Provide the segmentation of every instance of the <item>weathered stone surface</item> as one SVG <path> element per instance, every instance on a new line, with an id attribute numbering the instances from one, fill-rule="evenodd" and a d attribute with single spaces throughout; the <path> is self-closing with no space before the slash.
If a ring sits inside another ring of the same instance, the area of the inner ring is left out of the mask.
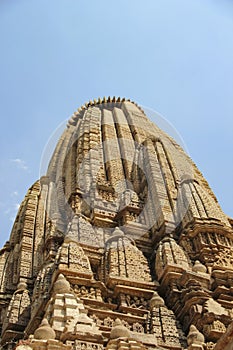
<path id="1" fill-rule="evenodd" d="M 192 161 L 176 142 L 151 122 L 137 104 L 125 99 L 109 97 L 88 102 L 74 113 L 58 143 L 50 162 L 47 173 L 29 189 L 19 209 L 9 240 L 0 251 L 0 310 L 1 348 L 8 350 L 16 349 L 65 350 L 140 350 L 147 349 L 194 350 L 231 349 L 233 337 L 232 327 L 233 311 L 233 239 L 232 222 L 222 211 L 208 184 Z"/>
<path id="2" fill-rule="evenodd" d="M 43 340 L 55 339 L 56 335 L 55 332 L 49 324 L 47 320 L 48 319 L 43 319 L 40 326 L 36 330 L 34 334 L 34 338 L 36 339 Z"/>
<path id="3" fill-rule="evenodd" d="M 129 338 L 130 336 L 130 332 L 127 327 L 125 327 L 122 323 L 120 319 L 116 319 L 113 325 L 110 335 L 110 339 L 125 338 Z"/>

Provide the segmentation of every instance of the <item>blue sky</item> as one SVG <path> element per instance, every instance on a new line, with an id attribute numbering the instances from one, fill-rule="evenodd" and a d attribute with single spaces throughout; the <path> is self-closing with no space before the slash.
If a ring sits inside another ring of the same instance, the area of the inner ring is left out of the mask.
<path id="1" fill-rule="evenodd" d="M 7 239 L 19 204 L 30 186 L 39 176 L 40 162 L 45 144 L 57 126 L 70 116 L 79 106 L 88 100 L 101 96 L 115 95 L 130 98 L 161 113 L 178 131 L 182 137 L 190 155 L 204 175 L 215 193 L 223 209 L 229 216 L 233 216 L 233 71 L 233 3 L 229 0 L 120 0 L 116 1 L 98 0 L 54 0 L 46 1 L 0 0 L 0 34 L 1 38 L 0 73 L 1 80 L 0 91 L 1 124 L 0 151 L 0 192 L 0 246 Z"/>

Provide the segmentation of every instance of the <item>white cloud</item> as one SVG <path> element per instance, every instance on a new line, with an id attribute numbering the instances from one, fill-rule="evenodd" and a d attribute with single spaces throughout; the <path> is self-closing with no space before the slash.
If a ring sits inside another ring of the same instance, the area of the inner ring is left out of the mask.
<path id="1" fill-rule="evenodd" d="M 11 211 L 11 209 L 9 208 L 5 210 L 4 213 L 6 215 L 8 215 Z"/>
<path id="2" fill-rule="evenodd" d="M 15 191 L 14 191 L 9 195 L 12 197 L 17 197 L 19 194 L 17 190 Z"/>
<path id="3" fill-rule="evenodd" d="M 12 206 L 12 207 L 9 213 L 7 214 L 10 214 L 9 218 L 12 224 L 13 224 L 16 218 L 17 213 L 20 207 L 20 203 L 14 203 Z"/>
<path id="4" fill-rule="evenodd" d="M 15 217 L 20 207 L 20 203 L 12 203 L 12 205 L 11 203 L 5 211 L 4 209 L 4 215 L 8 216 L 11 220 L 11 217 L 14 217 L 15 220 Z"/>
<path id="5" fill-rule="evenodd" d="M 14 158 L 16 159 L 11 159 L 11 162 L 15 163 L 19 169 L 26 170 L 24 171 L 28 170 L 28 166 L 26 165 L 25 161 L 19 158 Z"/>
<path id="6" fill-rule="evenodd" d="M 14 206 L 14 210 L 17 211 L 18 211 L 19 207 L 20 207 L 20 203 L 15 203 Z"/>

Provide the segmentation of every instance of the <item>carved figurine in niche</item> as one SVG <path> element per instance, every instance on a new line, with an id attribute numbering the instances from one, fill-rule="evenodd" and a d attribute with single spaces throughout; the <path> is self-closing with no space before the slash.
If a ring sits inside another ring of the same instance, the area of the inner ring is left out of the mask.
<path id="1" fill-rule="evenodd" d="M 89 298 L 91 299 L 95 299 L 96 298 L 95 293 L 96 295 L 95 290 L 92 286 L 90 289 L 90 291 L 88 295 Z"/>
<path id="2" fill-rule="evenodd" d="M 138 308 L 140 305 L 140 301 L 138 297 L 136 296 L 134 296 L 132 302 L 131 307 L 134 308 Z"/>
<path id="3" fill-rule="evenodd" d="M 77 188 L 76 193 L 77 193 L 75 197 L 75 201 L 74 206 L 75 214 L 77 214 L 81 213 L 82 199 L 81 191 L 78 189 Z"/>
<path id="4" fill-rule="evenodd" d="M 130 189 L 126 189 L 123 193 L 120 200 L 120 210 L 122 210 L 124 208 L 129 206 L 133 207 L 136 206 L 134 205 L 139 206 L 139 200 L 138 196 L 135 191 L 134 191 Z"/>
<path id="5" fill-rule="evenodd" d="M 126 299 L 126 295 L 122 293 L 120 295 L 120 305 L 123 306 L 127 306 Z"/>
<path id="6" fill-rule="evenodd" d="M 80 291 L 80 296 L 82 297 L 83 295 L 83 297 L 87 295 L 88 291 L 85 286 L 81 286 Z"/>
<path id="7" fill-rule="evenodd" d="M 131 306 L 131 299 L 130 295 L 126 295 L 125 299 L 126 301 L 127 306 Z"/>
<path id="8" fill-rule="evenodd" d="M 96 290 L 96 299 L 99 301 L 103 301 L 101 290 L 98 288 Z"/>
<path id="9" fill-rule="evenodd" d="M 147 302 L 143 297 L 139 297 L 137 296 L 131 297 L 130 295 L 126 295 L 124 298 L 124 301 L 128 307 L 142 309 L 146 309 L 147 307 Z"/>

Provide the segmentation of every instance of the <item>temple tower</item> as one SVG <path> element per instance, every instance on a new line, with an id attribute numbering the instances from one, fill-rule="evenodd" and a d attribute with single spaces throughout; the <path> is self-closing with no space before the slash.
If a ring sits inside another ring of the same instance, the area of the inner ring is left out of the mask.
<path id="1" fill-rule="evenodd" d="M 0 251 L 0 309 L 1 349 L 9 350 L 38 349 L 44 350 L 145 349 L 196 350 L 227 349 L 233 314 L 233 238 L 232 221 L 222 211 L 210 187 L 193 162 L 178 144 L 149 120 L 143 110 L 136 103 L 120 98 L 107 98 L 91 101 L 77 110 L 70 119 L 57 145 L 49 164 L 47 174 L 39 179 L 28 191 L 18 211 L 9 240 Z"/>

